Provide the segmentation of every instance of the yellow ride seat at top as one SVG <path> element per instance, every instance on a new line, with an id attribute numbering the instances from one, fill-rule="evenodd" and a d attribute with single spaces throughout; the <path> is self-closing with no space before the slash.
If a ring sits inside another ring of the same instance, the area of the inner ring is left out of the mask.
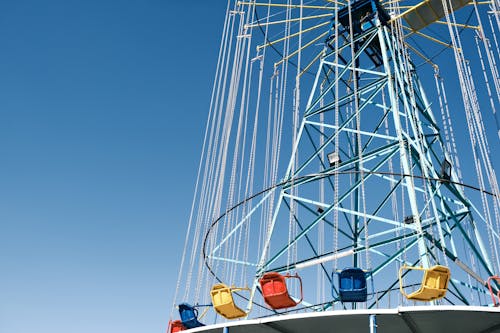
<path id="1" fill-rule="evenodd" d="M 409 300 L 424 301 L 431 301 L 442 298 L 446 295 L 448 284 L 450 277 L 450 271 L 448 267 L 439 265 L 436 265 L 429 268 L 415 267 L 411 267 L 406 265 L 401 267 L 399 272 L 400 288 L 401 293 Z M 420 288 L 416 291 L 410 294 L 406 294 L 403 289 L 402 274 L 404 270 L 420 270 L 424 271 Z"/>
<path id="2" fill-rule="evenodd" d="M 213 286 L 210 293 L 214 309 L 219 314 L 227 319 L 235 319 L 239 318 L 246 317 L 248 313 L 243 310 L 236 305 L 234 301 L 232 293 L 236 291 L 245 290 L 249 290 L 249 288 L 231 288 L 226 285 L 222 283 L 220 283 Z"/>

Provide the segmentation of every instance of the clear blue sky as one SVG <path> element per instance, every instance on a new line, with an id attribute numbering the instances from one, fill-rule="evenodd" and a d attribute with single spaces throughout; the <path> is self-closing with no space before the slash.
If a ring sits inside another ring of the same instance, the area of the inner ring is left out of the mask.
<path id="1" fill-rule="evenodd" d="M 225 11 L 226 1 L 192 1 L 142 0 L 130 1 L 92 0 L 0 1 L 0 333 L 165 332 L 183 244 L 185 226 L 189 212 Z"/>
<path id="2" fill-rule="evenodd" d="M 226 6 L 226 1 L 113 0 L 16 0 L 0 2 L 0 333 L 93 333 L 164 332 L 166 328 L 182 250 L 185 230 L 190 208 Z"/>

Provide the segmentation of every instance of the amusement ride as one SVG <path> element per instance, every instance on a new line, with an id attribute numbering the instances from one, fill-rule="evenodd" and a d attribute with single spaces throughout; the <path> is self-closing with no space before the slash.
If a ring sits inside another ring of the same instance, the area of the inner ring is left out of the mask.
<path id="1" fill-rule="evenodd" d="M 169 325 L 168 333 L 190 330 L 202 332 L 330 332 L 334 329 L 344 332 L 441 332 L 447 328 L 465 332 L 500 332 L 500 193 L 495 170 L 495 151 L 499 145 L 500 76 L 498 72 L 500 24 L 500 1 L 438 0 L 271 0 L 263 1 L 228 1 L 213 89 L 193 201 Z"/>

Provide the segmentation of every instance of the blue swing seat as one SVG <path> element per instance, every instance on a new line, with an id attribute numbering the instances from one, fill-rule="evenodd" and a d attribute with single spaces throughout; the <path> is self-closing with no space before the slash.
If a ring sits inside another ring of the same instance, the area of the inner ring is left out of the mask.
<path id="1" fill-rule="evenodd" d="M 205 325 L 198 321 L 198 312 L 196 308 L 187 303 L 182 303 L 178 305 L 179 312 L 182 324 L 188 329 L 204 326 L 206 326 Z"/>
<path id="2" fill-rule="evenodd" d="M 366 272 L 360 268 L 355 267 L 351 268 L 346 268 L 339 272 L 334 272 L 334 274 L 338 275 L 338 296 L 334 295 L 335 290 L 332 283 L 332 293 L 335 300 L 339 300 L 342 302 L 366 302 L 368 297 L 367 284 L 367 277 L 370 276 L 371 278 L 371 272 Z M 372 281 L 372 290 L 373 288 L 373 278 Z"/>

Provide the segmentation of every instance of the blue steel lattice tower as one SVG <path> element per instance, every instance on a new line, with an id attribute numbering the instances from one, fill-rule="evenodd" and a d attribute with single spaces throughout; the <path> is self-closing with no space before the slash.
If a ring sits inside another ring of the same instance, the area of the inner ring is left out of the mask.
<path id="1" fill-rule="evenodd" d="M 312 88 L 296 132 L 290 159 L 284 176 L 280 182 L 262 192 L 262 198 L 252 197 L 253 205 L 237 213 L 232 212 L 252 201 L 247 200 L 229 209 L 210 226 L 204 240 L 203 257 L 208 270 L 218 282 L 223 282 L 216 272 L 217 266 L 229 275 L 229 266 L 240 266 L 244 281 L 251 280 L 250 297 L 245 297 L 248 312 L 258 301 L 259 281 L 267 273 L 299 272 L 306 286 L 314 286 L 320 281 L 330 283 L 333 294 L 319 296 L 310 288 L 304 288 L 303 303 L 308 309 L 322 311 L 336 307 L 385 307 L 417 301 L 472 305 L 471 294 L 486 294 L 485 279 L 495 274 L 494 261 L 482 238 L 488 226 L 480 212 L 466 196 L 453 162 L 455 158 L 446 149 L 439 123 L 428 100 L 411 59 L 401 25 L 375 0 L 359 0 L 335 11 L 315 75 L 310 81 Z M 246 249 L 238 252 L 243 258 L 232 258 L 222 250 L 224 246 L 237 248 L 246 225 L 255 220 L 261 223 L 262 239 L 245 242 Z M 231 224 L 218 240 L 215 235 L 219 222 L 228 220 Z M 289 304 L 295 304 L 297 300 L 285 298 Z M 436 20 L 443 17 L 442 13 L 436 13 Z M 344 281 L 351 287 L 343 288 Z M 239 308 L 242 316 L 248 314 Z"/>
<path id="2" fill-rule="evenodd" d="M 442 140 L 442 134 L 396 25 L 389 24 L 390 16 L 376 0 L 360 0 L 340 10 L 333 20 L 331 31 L 298 132 L 297 139 L 270 226 L 267 241 L 274 248 L 262 254 L 256 273 L 256 280 L 266 271 L 304 271 L 318 265 L 333 287 L 334 296 L 340 292 L 329 272 L 349 267 L 361 269 L 374 286 L 365 306 L 372 307 L 376 304 L 390 304 L 391 292 L 399 294 L 399 282 L 405 287 L 419 284 L 419 278 L 413 278 L 406 268 L 450 268 L 452 272 L 447 299 L 451 304 L 469 304 L 468 295 L 472 289 L 484 288 L 480 275 L 494 275 L 491 262 L 479 233 L 475 233 L 477 226 L 472 204 L 465 196 Z M 319 236 L 314 231 L 322 223 L 333 244 L 333 250 L 318 249 L 313 245 Z M 285 242 L 277 235 L 284 224 L 293 225 L 291 235 Z M 470 254 L 457 245 L 457 239 L 470 245 Z M 458 258 L 471 258 L 477 266 L 474 270 L 468 261 Z M 424 297 L 420 300 L 433 301 L 433 297 Z M 401 282 L 397 277 L 401 269 Z"/>

